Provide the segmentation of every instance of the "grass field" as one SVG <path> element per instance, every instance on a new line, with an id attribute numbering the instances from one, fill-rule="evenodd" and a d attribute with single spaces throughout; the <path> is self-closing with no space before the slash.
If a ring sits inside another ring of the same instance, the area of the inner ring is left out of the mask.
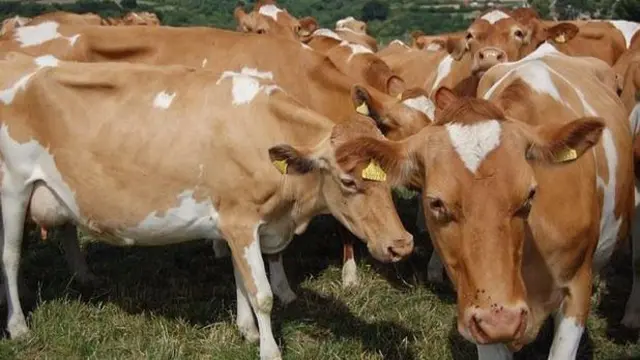
<path id="1" fill-rule="evenodd" d="M 88 246 L 88 262 L 95 273 L 104 278 L 104 283 L 92 290 L 82 289 L 72 281 L 56 242 L 41 242 L 31 235 L 24 257 L 23 270 L 33 294 L 24 296 L 25 308 L 36 309 L 30 314 L 31 338 L 20 341 L 0 340 L 0 359 L 257 359 L 259 348 L 242 340 L 234 326 L 235 292 L 230 259 L 215 260 L 210 244 L 203 242 L 160 248 L 114 248 L 98 244 Z M 475 347 L 464 341 L 455 330 L 455 297 L 450 288 L 430 286 L 424 282 L 430 246 L 425 244 L 410 260 L 394 266 L 376 263 L 361 250 L 358 255 L 362 286 L 344 291 L 340 283 L 340 262 L 341 246 L 331 219 L 322 218 L 314 221 L 305 235 L 296 239 L 285 255 L 285 264 L 292 284 L 300 299 L 283 309 L 277 302 L 273 313 L 274 333 L 287 359 L 475 359 Z M 624 261 L 618 261 L 594 298 L 594 309 L 579 352 L 579 359 L 640 359 L 640 346 L 637 332 L 622 329 L 618 325 L 630 287 L 629 268 Z M 540 339 L 517 354 L 516 359 L 546 359 L 551 340 L 549 323 Z M 398 200 L 407 229 L 414 230 L 415 212 L 411 202 Z M 6 307 L 2 307 L 2 320 L 6 315 Z"/>

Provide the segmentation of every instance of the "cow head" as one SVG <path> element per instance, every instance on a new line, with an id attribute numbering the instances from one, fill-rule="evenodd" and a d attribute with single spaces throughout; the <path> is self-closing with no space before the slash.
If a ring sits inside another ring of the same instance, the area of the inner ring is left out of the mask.
<path id="1" fill-rule="evenodd" d="M 403 227 L 395 209 L 390 190 L 390 182 L 386 179 L 386 175 L 377 163 L 373 161 L 355 164 L 338 164 L 335 151 L 340 146 L 354 137 L 366 136 L 382 140 L 382 135 L 372 122 L 360 115 L 355 114 L 353 120 L 334 126 L 330 138 L 313 148 L 304 148 L 281 145 L 270 148 L 269 153 L 271 159 L 286 176 L 291 176 L 316 172 L 322 178 L 319 182 L 321 197 L 317 206 L 328 208 L 332 215 L 337 219 L 355 235 L 366 242 L 369 250 L 375 258 L 383 262 L 396 261 L 409 255 L 413 249 L 413 238 Z"/>
<path id="2" fill-rule="evenodd" d="M 398 86 L 398 91 L 391 91 L 398 94 L 394 97 L 360 85 L 352 86 L 351 93 L 354 109 L 358 113 L 372 119 L 385 136 L 390 139 L 401 139 L 416 133 L 426 126 L 432 123 L 434 116 L 435 106 L 424 88 L 411 88 L 403 91 L 399 82 L 394 85 L 395 78 L 391 76 L 389 87 Z"/>
<path id="3" fill-rule="evenodd" d="M 122 23 L 125 25 L 131 25 L 152 26 L 160 26 L 160 21 L 155 13 L 147 12 L 128 12 L 122 19 Z"/>
<path id="4" fill-rule="evenodd" d="M 434 125 L 424 128 L 420 133 L 398 142 L 377 138 L 361 138 L 348 142 L 338 149 L 336 154 L 339 165 L 363 164 L 373 158 L 380 164 L 391 181 L 402 183 L 414 172 L 422 177 L 422 197 L 425 218 L 435 247 L 444 261 L 446 269 L 457 290 L 458 330 L 467 339 L 478 344 L 506 343 L 513 349 L 519 349 L 528 338 L 524 335 L 530 325 L 526 290 L 521 273 L 525 240 L 530 236 L 529 219 L 544 209 L 536 207 L 536 193 L 546 191 L 538 188 L 532 165 L 547 166 L 561 166 L 578 158 L 599 141 L 604 125 L 599 118 L 584 118 L 561 124 L 543 125 L 534 127 L 505 117 L 503 110 L 485 100 L 473 98 L 457 98 L 449 89 L 439 89 L 435 96 L 439 111 Z"/>
<path id="5" fill-rule="evenodd" d="M 567 23 L 562 23 L 547 29 L 532 10 L 528 9 L 518 11 L 511 12 L 504 10 L 490 10 L 475 20 L 470 26 L 463 37 L 450 37 L 447 42 L 447 50 L 456 60 L 460 60 L 465 53 L 469 52 L 473 58 L 471 71 L 475 74 L 482 74 L 495 65 L 502 63 L 520 60 L 535 50 L 540 44 L 549 39 L 561 41 L 567 41 L 577 34 L 577 26 Z"/>
<path id="6" fill-rule="evenodd" d="M 0 35 L 3 35 L 16 29 L 20 27 L 26 26 L 32 19 L 31 18 L 23 17 L 16 15 L 16 16 L 3 20 L 2 24 L 2 28 L 0 30 Z"/>
<path id="7" fill-rule="evenodd" d="M 347 29 L 360 34 L 367 34 L 367 25 L 365 22 L 358 20 L 351 16 L 340 20 L 336 21 L 336 29 Z"/>
<path id="8" fill-rule="evenodd" d="M 252 12 L 248 14 L 244 11 L 244 3 L 240 2 L 234 11 L 234 16 L 238 25 L 237 30 L 243 32 L 251 32 L 261 34 L 266 34 L 286 37 L 298 40 L 307 40 L 318 27 L 316 20 L 311 17 L 307 17 L 298 19 L 291 15 L 286 9 L 282 9 L 272 0 L 261 0 L 256 3 Z"/>

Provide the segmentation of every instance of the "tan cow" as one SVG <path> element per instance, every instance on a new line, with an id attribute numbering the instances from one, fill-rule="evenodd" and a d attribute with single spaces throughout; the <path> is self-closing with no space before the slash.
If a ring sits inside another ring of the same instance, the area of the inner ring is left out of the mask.
<path id="1" fill-rule="evenodd" d="M 422 50 L 422 49 L 435 50 L 439 48 L 442 48 L 449 38 L 458 38 L 466 36 L 465 31 L 461 31 L 457 32 L 427 35 L 421 30 L 416 30 L 411 33 L 412 41 L 411 48 Z"/>
<path id="2" fill-rule="evenodd" d="M 555 311 L 556 331 L 548 359 L 575 359 L 590 307 L 593 274 L 607 262 L 614 249 L 628 234 L 634 206 L 632 139 L 624 108 L 612 88 L 602 83 L 598 75 L 600 68 L 589 68 L 591 62 L 566 56 L 546 44 L 524 60 L 494 67 L 482 79 L 478 90 L 482 98 L 459 98 L 443 87 L 436 95 L 437 111 L 435 124 L 401 142 L 360 138 L 337 149 L 337 161 L 344 166 L 366 163 L 371 155 L 380 163 L 392 181 L 400 181 L 409 174 L 423 175 L 423 203 L 430 233 L 457 290 L 458 330 L 467 339 L 477 344 L 480 359 L 511 359 L 511 352 L 534 340 L 545 319 Z"/>
<path id="3" fill-rule="evenodd" d="M 351 43 L 359 44 L 368 48 L 374 52 L 378 52 L 378 47 L 376 39 L 367 34 L 367 25 L 364 21 L 356 20 L 354 17 L 350 16 L 336 21 L 335 31 L 341 38 Z"/>
<path id="4" fill-rule="evenodd" d="M 31 59 L 21 54 L 1 63 L 0 150 L 3 160 L 3 175 L 0 196 L 3 210 L 4 240 L 3 259 L 9 307 L 8 329 L 13 339 L 25 335 L 28 331 L 18 295 L 17 282 L 23 226 L 28 203 L 42 205 L 31 212 L 55 212 L 57 222 L 72 221 L 108 243 L 121 246 L 157 246 L 207 237 L 225 239 L 231 248 L 241 309 L 251 307 L 258 320 L 259 337 L 250 311 L 238 315 L 239 326 L 249 338 L 260 339 L 260 359 L 281 359 L 280 352 L 271 333 L 272 294 L 260 252 L 279 252 L 315 215 L 330 212 L 350 231 L 366 241 L 372 254 L 381 261 L 396 261 L 412 252 L 413 238 L 403 228 L 394 207 L 386 177 L 377 164 L 344 168 L 335 163 L 335 149 L 349 139 L 362 136 L 383 137 L 370 120 L 354 113 L 351 121 L 339 126 L 293 99 L 271 80 L 272 73 L 246 68 L 219 73 L 180 66 L 156 66 L 122 63 L 83 64 L 62 62 L 49 55 Z M 51 193 L 43 204 L 35 198 Z M 111 194 L 106 200 L 94 190 Z"/>
<path id="5" fill-rule="evenodd" d="M 284 41 L 280 38 L 246 34 L 208 28 L 136 27 L 79 27 L 50 24 L 45 28 L 26 30 L 30 33 L 39 33 L 38 37 L 24 37 L 19 29 L 11 38 L 0 39 L 0 54 L 9 51 L 19 51 L 35 56 L 51 54 L 64 59 L 80 61 L 123 61 L 156 64 L 182 64 L 194 67 L 202 67 L 220 72 L 230 68 L 250 67 L 272 72 L 279 85 L 311 109 L 337 121 L 346 121 L 354 112 L 354 100 L 358 105 L 357 109 L 368 112 L 389 138 L 398 139 L 415 133 L 431 122 L 429 116 L 434 108 L 424 93 L 416 89 L 406 91 L 400 99 L 385 94 L 367 86 L 358 85 L 349 77 L 338 71 L 327 58 L 295 41 Z M 282 268 L 282 259 L 280 255 L 268 256 L 275 296 L 285 303 L 295 300 Z M 357 275 L 353 258 L 347 258 L 343 274 L 343 285 L 349 285 L 357 282 Z M 216 254 L 223 254 L 224 250 L 216 246 Z M 220 56 L 220 52 L 224 52 L 227 56 Z"/>
<path id="6" fill-rule="evenodd" d="M 161 25 L 159 19 L 155 13 L 148 12 L 144 11 L 145 12 L 129 12 L 120 18 L 114 18 L 110 17 L 104 20 L 103 21 L 102 25 L 123 26 L 130 26 L 134 25 L 147 26 L 157 26 Z"/>
<path id="7" fill-rule="evenodd" d="M 9 18 L 3 20 L 1 29 L 0 30 L 0 35 L 4 35 L 4 34 L 22 26 L 24 26 L 30 22 L 31 18 L 19 16 L 20 15 L 16 15 L 16 16 Z"/>
<path id="8" fill-rule="evenodd" d="M 286 37 L 294 39 L 303 40 L 309 37 L 313 31 L 317 29 L 317 23 L 315 19 L 308 17 L 299 20 L 293 16 L 285 9 L 281 9 L 274 0 L 260 0 L 255 3 L 253 11 L 247 14 L 244 9 L 244 3 L 240 1 L 234 11 L 234 17 L 237 23 L 237 31 L 272 35 Z"/>

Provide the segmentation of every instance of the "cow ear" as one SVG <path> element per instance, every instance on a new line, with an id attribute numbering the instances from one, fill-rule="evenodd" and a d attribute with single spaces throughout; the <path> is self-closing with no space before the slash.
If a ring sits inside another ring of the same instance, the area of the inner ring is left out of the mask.
<path id="1" fill-rule="evenodd" d="M 250 20 L 248 14 L 245 12 L 244 7 L 244 2 L 240 1 L 239 1 L 236 6 L 234 10 L 234 17 L 237 23 L 237 30 L 243 32 L 247 32 L 250 27 L 249 24 Z"/>
<path id="2" fill-rule="evenodd" d="M 425 35 L 425 33 L 421 30 L 415 30 L 411 32 L 412 44 L 413 47 L 415 48 L 422 49 L 423 45 L 421 41 L 420 40 L 421 37 Z"/>
<path id="3" fill-rule="evenodd" d="M 457 61 L 461 60 L 464 55 L 468 49 L 467 42 L 464 38 L 460 37 L 448 37 L 446 41 L 446 49 L 449 54 Z"/>
<path id="4" fill-rule="evenodd" d="M 578 33 L 579 29 L 576 25 L 569 23 L 561 23 L 551 27 L 547 29 L 547 39 L 545 40 L 551 41 L 557 44 L 562 44 L 567 42 L 574 38 Z"/>
<path id="5" fill-rule="evenodd" d="M 305 154 L 309 152 L 299 150 L 287 144 L 283 144 L 268 148 L 269 156 L 274 166 L 284 175 L 290 174 L 295 175 L 305 174 L 320 167 L 320 162 L 309 155 Z"/>
<path id="6" fill-rule="evenodd" d="M 453 103 L 459 99 L 452 90 L 446 87 L 442 86 L 442 87 L 438 88 L 434 96 L 436 108 L 441 111 L 445 109 Z"/>
<path id="7" fill-rule="evenodd" d="M 392 126 L 379 115 L 383 112 L 383 105 L 374 99 L 365 87 L 358 85 L 354 85 L 351 90 L 351 95 L 355 111 L 361 115 L 366 116 L 373 120 L 380 131 L 385 135 Z"/>
<path id="8" fill-rule="evenodd" d="M 307 37 L 311 36 L 312 33 L 318 29 L 318 25 L 317 21 L 314 17 L 308 16 L 302 18 L 298 20 L 300 24 L 300 29 L 298 33 L 299 37 Z"/>
<path id="9" fill-rule="evenodd" d="M 535 129 L 533 136 L 529 135 L 529 142 L 526 154 L 527 159 L 540 161 L 552 164 L 560 164 L 570 162 L 577 159 L 598 142 L 605 126 L 603 119 L 595 117 L 583 117 L 575 120 L 569 123 L 559 126 L 555 124 L 541 126 Z"/>
<path id="10" fill-rule="evenodd" d="M 393 75 L 387 80 L 386 89 L 387 87 L 387 93 L 391 95 L 392 96 L 397 96 L 399 95 L 405 90 L 406 86 L 405 81 L 401 78 L 399 76 Z"/>

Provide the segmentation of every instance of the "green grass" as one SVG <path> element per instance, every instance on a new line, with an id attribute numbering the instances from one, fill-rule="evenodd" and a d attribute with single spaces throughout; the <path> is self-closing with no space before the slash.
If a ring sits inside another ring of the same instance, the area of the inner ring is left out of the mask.
<path id="1" fill-rule="evenodd" d="M 242 340 L 234 325 L 235 291 L 230 259 L 215 260 L 210 244 L 202 242 L 159 248 L 115 248 L 98 244 L 88 245 L 88 262 L 95 273 L 106 281 L 94 290 L 82 289 L 71 280 L 56 241 L 38 242 L 32 234 L 24 255 L 23 270 L 32 293 L 24 296 L 25 308 L 34 309 L 29 320 L 33 335 L 22 341 L 0 340 L 0 359 L 257 359 L 259 348 Z M 315 220 L 305 235 L 296 239 L 286 253 L 285 264 L 292 284 L 300 299 L 283 309 L 277 302 L 273 313 L 274 333 L 286 359 L 475 359 L 475 348 L 460 337 L 455 329 L 455 297 L 450 288 L 428 286 L 424 281 L 430 246 L 426 244 L 408 261 L 395 265 L 382 265 L 369 258 L 361 246 L 358 256 L 362 286 L 343 291 L 340 281 L 340 262 L 341 246 L 331 219 Z M 622 330 L 618 325 L 630 287 L 629 266 L 620 261 L 607 278 L 608 285 L 594 298 L 594 308 L 587 333 L 580 347 L 579 359 L 640 359 L 639 333 Z M 540 339 L 517 355 L 516 359 L 546 359 L 551 340 L 550 329 L 548 325 Z M 414 204 L 409 200 L 399 200 L 407 229 L 413 230 L 415 221 Z M 2 307 L 2 318 L 6 317 L 6 307 Z"/>

